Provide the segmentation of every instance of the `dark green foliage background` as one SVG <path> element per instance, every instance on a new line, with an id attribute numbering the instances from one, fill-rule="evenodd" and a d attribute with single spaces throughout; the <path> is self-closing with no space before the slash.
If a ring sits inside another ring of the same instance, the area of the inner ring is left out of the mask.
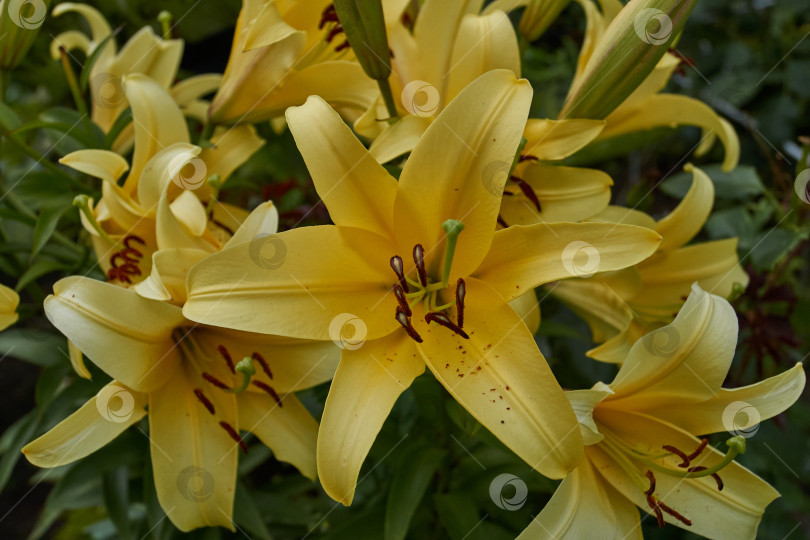
<path id="1" fill-rule="evenodd" d="M 740 258 L 752 276 L 752 287 L 734 303 L 742 323 L 738 354 L 725 386 L 745 385 L 785 370 L 807 355 L 810 332 L 810 280 L 807 263 L 810 208 L 799 201 L 792 189 L 799 158 L 798 135 L 810 136 L 810 26 L 806 0 L 701 0 L 676 48 L 691 61 L 670 84 L 669 90 L 702 98 L 732 120 L 742 142 L 741 166 L 731 174 L 719 174 L 720 144 L 709 156 L 695 161 L 709 170 L 718 190 L 715 210 L 700 239 L 740 237 Z M 180 538 L 157 504 L 149 465 L 146 421 L 85 460 L 56 470 L 40 471 L 23 460 L 18 449 L 76 409 L 108 379 L 92 365 L 93 382 L 80 379 L 70 369 L 65 341 L 44 318 L 41 307 L 55 280 L 65 275 L 84 273 L 101 278 L 71 202 L 76 193 L 98 194 L 99 183 L 71 173 L 73 182 L 46 172 L 5 142 L 0 149 L 0 185 L 5 196 L 0 203 L 0 281 L 21 291 L 20 322 L 0 335 L 0 535 L 6 538 Z M 219 529 L 199 530 L 187 536 L 197 538 L 404 538 L 410 520 L 409 538 L 508 539 L 520 532 L 551 496 L 556 484 L 534 473 L 457 405 L 428 373 L 400 398 L 365 464 L 354 505 L 344 509 L 290 467 L 272 460 L 269 450 L 249 439 L 250 452 L 241 459 L 235 512 L 236 534 Z M 632 135 L 582 152 L 569 161 L 603 168 L 615 179 L 614 203 L 633 205 L 658 217 L 672 209 L 689 185 L 679 172 L 700 134 L 688 128 Z M 740 461 L 773 484 L 783 494 L 766 512 L 760 531 L 761 539 L 810 538 L 810 402 L 807 392 L 788 413 L 763 424 Z M 174 34 L 187 40 L 182 76 L 224 70 L 239 4 L 236 0 L 115 1 L 94 3 L 127 38 L 144 24 L 154 25 L 158 11 L 170 10 L 179 21 Z M 305 224 L 329 222 L 289 134 L 274 136 L 267 125 L 259 128 L 270 142 L 230 180 L 224 197 L 245 207 L 271 197 L 282 210 L 282 226 L 290 227 L 315 206 Z M 35 45 L 17 71 L 6 75 L 6 102 L 22 120 L 57 119 L 71 123 L 77 119 L 61 67 L 46 53 L 51 36 L 82 24 L 73 14 L 47 20 Z M 585 24 L 580 6 L 572 3 L 542 39 L 524 46 L 524 74 L 535 86 L 534 116 L 555 116 L 567 90 Z M 569 311 L 539 291 L 543 320 L 537 340 L 564 388 L 581 388 L 612 379 L 614 369 L 584 357 L 591 344 L 588 328 Z M 81 137 L 41 129 L 26 133 L 25 140 L 53 160 L 99 137 L 89 127 Z M 531 491 L 523 508 L 513 513 L 496 507 L 488 493 L 490 481 L 504 471 L 519 476 Z M 691 536 L 672 526 L 660 531 L 648 517 L 643 528 L 648 537 L 683 538 Z M 301 396 L 318 416 L 328 389 L 321 386 Z"/>

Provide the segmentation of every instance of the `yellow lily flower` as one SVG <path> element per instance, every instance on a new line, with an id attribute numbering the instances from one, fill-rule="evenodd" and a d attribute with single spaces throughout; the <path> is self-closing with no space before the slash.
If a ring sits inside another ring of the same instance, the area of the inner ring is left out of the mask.
<path id="1" fill-rule="evenodd" d="M 209 112 L 211 121 L 218 123 L 253 123 L 282 117 L 286 108 L 301 104 L 311 95 L 320 95 L 349 120 L 353 120 L 372 103 L 376 90 L 376 84 L 366 76 L 350 49 L 329 0 L 309 0 L 305 2 L 294 2 L 287 0 L 243 0 L 242 9 L 238 19 L 230 56 L 221 87 L 214 98 Z"/>
<path id="2" fill-rule="evenodd" d="M 703 136 L 695 152 L 695 156 L 702 156 L 710 150 L 718 137 L 726 150 L 722 169 L 727 171 L 736 167 L 739 159 L 739 140 L 731 124 L 699 100 L 686 96 L 660 93 L 682 60 L 671 53 L 666 53 L 652 72 L 623 103 L 605 118 L 604 128 L 596 134 L 595 142 L 624 134 L 661 127 L 674 127 L 684 125 L 702 127 Z M 576 73 L 570 88 L 575 88 L 596 46 L 610 23 L 622 8 L 619 0 L 599 0 L 601 12 L 593 0 L 578 0 L 585 10 L 587 21 L 586 36 L 579 55 Z"/>
<path id="3" fill-rule="evenodd" d="M 253 263 L 248 244 L 221 251 L 194 267 L 189 276 L 189 299 L 183 309 L 189 319 L 225 327 L 309 339 L 335 339 L 345 348 L 325 406 L 318 442 L 318 468 L 323 487 L 330 496 L 345 504 L 351 503 L 361 464 L 398 396 L 428 367 L 460 404 L 521 457 L 544 474 L 559 479 L 581 459 L 580 437 L 572 424 L 572 412 L 525 324 L 507 303 L 543 283 L 569 276 L 562 251 L 572 241 L 585 241 L 599 249 L 605 269 L 624 268 L 650 255 L 658 245 L 659 235 L 644 227 L 557 223 L 494 231 L 506 173 L 491 179 L 484 170 L 493 163 L 511 163 L 520 139 L 531 100 L 531 86 L 504 69 L 488 72 L 463 90 L 428 128 L 396 181 L 372 156 L 325 101 L 316 97 L 287 112 L 288 124 L 335 226 L 306 227 L 277 234 L 274 241 L 286 256 L 271 268 Z M 354 338 L 344 338 L 354 326 Z"/>
<path id="4" fill-rule="evenodd" d="M 135 141 L 131 167 L 125 159 L 115 152 L 95 149 L 76 151 L 62 158 L 60 163 L 102 180 L 102 197 L 94 206 L 90 200 L 81 215 L 84 226 L 91 235 L 99 264 L 110 280 L 123 284 L 135 283 L 149 275 L 151 256 L 159 248 L 193 248 L 211 252 L 219 250 L 248 214 L 244 210 L 216 201 L 213 190 L 206 180 L 216 175 L 222 183 L 264 143 L 251 125 L 215 131 L 208 149 L 192 145 L 182 112 L 172 96 L 157 82 L 141 73 L 124 77 L 124 91 L 132 108 Z M 128 169 L 128 174 L 122 186 L 118 181 Z"/>
<path id="5" fill-rule="evenodd" d="M 587 353 L 593 358 L 608 362 L 619 363 L 625 357 L 630 346 L 644 334 L 672 321 L 686 299 L 692 283 L 696 282 L 709 291 L 725 298 L 730 297 L 735 283 L 747 286 L 748 276 L 739 264 L 736 238 L 686 245 L 702 228 L 712 209 L 714 197 L 714 186 L 709 177 L 698 168 L 688 165 L 684 169 L 693 173 L 693 184 L 684 199 L 668 216 L 656 221 L 642 212 L 612 206 L 589 220 L 617 223 L 629 223 L 648 227 L 664 237 L 657 253 L 634 267 L 614 273 L 598 274 L 586 279 L 569 280 L 558 284 L 552 292 L 583 317 L 591 327 L 594 341 L 605 343 Z"/>
<path id="6" fill-rule="evenodd" d="M 49 320 L 106 373 L 115 379 L 78 410 L 22 450 L 30 462 L 41 467 L 58 467 L 89 455 L 148 414 L 151 457 L 158 499 L 173 524 L 183 531 L 216 524 L 233 530 L 232 518 L 239 448 L 247 453 L 247 445 L 239 431 L 250 431 L 274 452 L 276 458 L 290 463 L 312 480 L 316 475 L 315 444 L 318 424 L 292 393 L 331 379 L 338 359 L 337 348 L 330 342 L 315 342 L 247 333 L 195 324 L 184 318 L 180 307 L 185 300 L 184 279 L 187 268 L 205 256 L 205 252 L 191 249 L 169 249 L 155 253 L 151 291 L 166 290 L 172 303 L 146 298 L 134 290 L 77 276 L 59 280 L 44 305 Z M 231 240 L 236 243 L 276 232 L 277 214 L 272 204 L 265 203 L 252 213 Z"/>
<path id="7" fill-rule="evenodd" d="M 12 289 L 0 284 L 0 331 L 4 330 L 16 322 L 19 317 L 16 311 L 19 305 L 19 295 Z"/>
<path id="8" fill-rule="evenodd" d="M 378 91 L 376 101 L 354 125 L 358 133 L 373 140 L 369 151 L 382 164 L 412 150 L 429 125 L 465 86 L 481 75 L 493 69 L 508 69 L 520 77 L 520 57 L 516 35 L 508 18 L 501 10 L 480 16 L 482 1 L 456 0 L 426 0 L 420 8 L 413 27 L 413 34 L 399 19 L 388 22 L 388 36 L 392 54 L 392 74 L 389 79 L 399 115 L 399 120 L 391 124 L 387 121 L 389 115 Z"/>
<path id="9" fill-rule="evenodd" d="M 130 105 L 123 83 L 124 76 L 138 73 L 147 75 L 165 89 L 170 89 L 180 107 L 190 116 L 205 120 L 204 112 L 207 106 L 199 97 L 217 90 L 222 77 L 217 74 L 198 75 L 172 86 L 177 75 L 183 51 L 183 41 L 178 39 L 164 39 L 156 35 L 150 26 L 146 26 L 135 33 L 119 51 L 114 40 L 108 41 L 90 71 L 90 87 L 92 99 L 92 120 L 106 133 L 111 129 L 119 115 Z M 89 38 L 85 33 L 75 30 L 66 31 L 55 37 L 51 44 L 50 53 L 55 60 L 61 57 L 60 49 L 72 50 L 77 48 L 87 55 L 91 54 L 112 34 L 112 29 L 99 11 L 86 4 L 68 2 L 57 5 L 53 10 L 54 17 L 73 11 L 83 16 L 89 25 L 91 32 Z M 134 125 L 129 125 L 116 139 L 112 148 L 121 155 L 130 149 L 134 141 Z"/>
<path id="10" fill-rule="evenodd" d="M 519 538 L 554 538 L 642 538 L 638 507 L 655 517 L 662 528 L 667 523 L 708 538 L 754 538 L 763 513 L 768 504 L 780 495 L 773 487 L 732 459 L 745 448 L 745 438 L 755 435 L 759 421 L 781 413 L 798 399 L 806 382 L 801 363 L 779 375 L 746 387 L 727 389 L 721 387 L 732 360 L 737 340 L 737 321 L 732 307 L 724 299 L 708 294 L 696 285 L 675 322 L 648 335 L 633 346 L 612 384 L 597 383 L 592 389 L 566 392 L 577 414 L 586 445 L 584 461 L 560 485 L 551 500 Z M 695 436 L 729 431 L 726 455 Z M 662 351 L 658 346 L 662 335 L 672 346 Z"/>

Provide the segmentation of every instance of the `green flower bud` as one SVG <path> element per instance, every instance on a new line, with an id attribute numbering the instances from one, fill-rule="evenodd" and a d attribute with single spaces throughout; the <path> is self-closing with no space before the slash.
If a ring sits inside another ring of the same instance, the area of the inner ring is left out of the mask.
<path id="1" fill-rule="evenodd" d="M 565 7 L 569 4 L 571 0 L 529 0 L 521 18 L 519 25 L 519 31 L 528 41 L 533 41 L 540 37 L 554 21 Z"/>
<path id="2" fill-rule="evenodd" d="M 17 66 L 23 58 L 32 44 L 45 20 L 51 0 L 0 0 L 0 49 L 0 70 L 10 70 Z"/>

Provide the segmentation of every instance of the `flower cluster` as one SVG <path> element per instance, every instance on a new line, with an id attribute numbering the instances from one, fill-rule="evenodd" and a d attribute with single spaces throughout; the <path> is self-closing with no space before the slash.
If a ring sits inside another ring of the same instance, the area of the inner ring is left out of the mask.
<path id="1" fill-rule="evenodd" d="M 736 239 L 693 243 L 713 209 L 714 183 L 696 164 L 687 163 L 693 184 L 679 205 L 663 218 L 611 203 L 613 179 L 602 170 L 574 165 L 566 158 L 620 136 L 659 127 L 696 126 L 703 130 L 697 159 L 722 141 L 726 171 L 737 166 L 740 145 L 730 124 L 697 99 L 661 92 L 681 61 L 672 48 L 695 2 L 691 0 L 580 0 L 587 28 L 568 96 L 555 118 L 529 118 L 536 89 L 521 77 L 521 43 L 540 37 L 568 3 L 564 1 L 374 0 L 244 0 L 225 72 L 176 81 L 184 43 L 171 37 L 170 19 L 162 15 L 163 36 L 143 27 L 118 50 L 116 36 L 98 10 L 83 4 L 58 4 L 52 14 L 75 12 L 87 19 L 91 35 L 72 29 L 53 38 L 54 60 L 78 49 L 87 55 L 92 121 L 110 141 L 109 146 L 71 151 L 59 163 L 99 180 L 98 197 L 81 195 L 74 201 L 106 282 L 77 275 L 59 280 L 43 304 L 48 320 L 69 339 L 72 363 L 79 376 L 90 378 L 84 356 L 112 379 L 95 397 L 21 450 L 32 464 L 53 468 L 86 457 L 137 423 L 148 421 L 154 483 L 160 504 L 174 525 L 184 531 L 211 525 L 232 528 L 239 458 L 248 432 L 345 506 L 352 504 L 362 465 L 397 399 L 426 371 L 487 430 L 534 470 L 561 483 L 550 501 L 526 527 L 522 538 L 640 538 L 639 509 L 658 522 L 712 538 L 753 538 L 766 507 L 779 493 L 736 461 L 754 419 L 729 421 L 727 412 L 737 401 L 752 405 L 763 420 L 788 409 L 805 388 L 802 364 L 748 387 L 722 388 L 737 345 L 737 319 L 728 299 L 749 281 L 738 260 Z M 249 210 L 223 201 L 229 176 L 267 143 L 253 125 L 265 122 L 292 135 L 332 224 L 279 229 L 279 213 L 271 200 Z M 587 355 L 618 367 L 614 380 L 585 389 L 562 389 L 533 337 L 541 320 L 536 289 L 557 297 L 587 322 L 597 345 Z M 320 422 L 296 396 L 296 392 L 324 383 L 330 384 Z M 1 288 L 0 328 L 16 322 L 17 295 Z M 701 436 L 727 431 L 733 435 L 719 451 Z M 203 496 L 178 487 L 197 476 Z M 523 9 L 517 30 L 509 11 Z"/>

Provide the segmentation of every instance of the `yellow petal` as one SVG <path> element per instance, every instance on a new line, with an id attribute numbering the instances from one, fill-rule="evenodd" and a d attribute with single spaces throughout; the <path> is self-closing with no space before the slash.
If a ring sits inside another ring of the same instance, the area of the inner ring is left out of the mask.
<path id="1" fill-rule="evenodd" d="M 67 340 L 69 355 L 69 359 L 74 370 L 80 377 L 90 380 L 92 378 L 91 374 L 84 363 L 84 356 L 81 350 L 77 347 L 69 340 Z"/>
<path id="2" fill-rule="evenodd" d="M 152 255 L 152 267 L 150 275 L 143 281 L 137 284 L 133 288 L 138 294 L 145 298 L 173 303 L 182 306 L 186 299 L 185 280 L 190 268 L 209 254 L 205 251 L 185 248 L 174 248 L 156 251 Z"/>
<path id="3" fill-rule="evenodd" d="M 390 288 L 396 278 L 388 263 L 392 249 L 390 242 L 381 237 L 360 229 L 329 226 L 317 226 L 300 228 L 269 236 L 259 236 L 253 241 L 213 254 L 193 268 L 188 277 L 189 297 L 184 309 L 186 316 L 193 320 L 228 328 L 307 339 L 331 340 L 330 326 L 337 317 L 359 318 L 366 325 L 368 339 L 380 338 L 399 327 L 394 317 L 396 303 Z"/>
<path id="4" fill-rule="evenodd" d="M 100 12 L 90 5 L 79 3 L 64 2 L 55 6 L 52 12 L 56 17 L 68 12 L 75 12 L 83 16 L 90 27 L 93 41 L 97 43 L 105 39 L 111 32 L 111 28 Z"/>
<path id="5" fill-rule="evenodd" d="M 589 219 L 588 221 L 613 223 L 639 226 L 654 229 L 656 225 L 655 219 L 640 211 L 619 206 L 609 205 L 603 211 Z"/>
<path id="6" fill-rule="evenodd" d="M 694 174 L 691 188 L 678 206 L 670 213 L 656 223 L 655 229 L 663 238 L 660 248 L 661 251 L 669 251 L 687 244 L 702 228 L 712 209 L 714 200 L 714 187 L 710 178 L 701 170 L 688 163 L 683 169 Z"/>
<path id="7" fill-rule="evenodd" d="M 160 249 L 173 249 L 180 248 L 193 249 L 212 252 L 218 247 L 209 242 L 209 238 L 203 235 L 207 226 L 207 216 L 205 208 L 193 193 L 185 191 L 170 204 L 165 197 L 160 202 L 158 206 L 156 229 L 157 244 Z"/>
<path id="8" fill-rule="evenodd" d="M 587 322 L 591 329 L 593 342 L 599 343 L 609 339 L 628 326 L 633 317 L 632 313 L 623 300 L 612 290 L 599 281 L 571 279 L 562 281 L 549 288 L 552 294 L 564 303 Z"/>
<path id="9" fill-rule="evenodd" d="M 585 459 L 558 487 L 551 499 L 518 538 L 522 540 L 555 540 L 559 539 L 574 540 L 585 538 L 596 540 L 634 539 L 642 540 L 642 532 L 638 513 L 633 503 L 618 492 L 598 474 L 589 460 Z"/>
<path id="10" fill-rule="evenodd" d="M 184 117 L 168 91 L 153 80 L 142 74 L 131 74 L 124 78 L 124 90 L 132 110 L 135 135 L 135 143 L 131 169 L 124 186 L 125 191 L 133 192 L 143 170 L 149 160 L 161 150 L 175 143 L 189 143 L 189 136 Z"/>
<path id="11" fill-rule="evenodd" d="M 642 104 L 645 100 L 661 91 L 669 81 L 674 71 L 678 68 L 682 61 L 679 57 L 667 52 L 661 58 L 655 68 L 622 104 L 616 110 L 623 109 L 628 110 Z"/>
<path id="12" fill-rule="evenodd" d="M 318 470 L 322 486 L 329 496 L 345 505 L 351 504 L 361 466 L 378 433 L 400 394 L 424 371 L 424 363 L 419 356 L 410 337 L 403 331 L 378 340 L 368 341 L 356 349 L 344 349 L 338 369 L 333 380 L 325 406 L 318 438 L 317 454 Z"/>
<path id="13" fill-rule="evenodd" d="M 334 223 L 341 226 L 362 228 L 383 235 L 391 235 L 391 230 L 397 182 L 369 153 L 335 111 L 321 98 L 313 96 L 303 106 L 291 108 L 286 113 L 288 124 L 315 184 L 316 189 L 324 202 Z"/>
<path id="14" fill-rule="evenodd" d="M 170 90 L 172 96 L 176 103 L 182 108 L 210 93 L 216 91 L 220 86 L 222 82 L 222 75 L 217 73 L 203 74 L 189 77 L 172 86 Z"/>
<path id="15" fill-rule="evenodd" d="M 716 114 L 711 108 L 700 101 L 687 96 L 664 94 L 651 96 L 634 108 L 620 108 L 606 118 L 607 125 L 598 138 L 603 139 L 615 136 L 660 127 L 684 125 L 698 126 L 704 129 L 704 135 L 708 132 L 719 137 L 723 144 L 725 151 L 723 170 L 728 171 L 734 168 L 739 160 L 739 140 L 732 126 Z"/>
<path id="16" fill-rule="evenodd" d="M 401 118 L 387 129 L 373 141 L 369 149 L 370 154 L 380 163 L 385 163 L 412 151 L 430 124 L 430 119 L 412 115 L 408 115 Z"/>
<path id="17" fill-rule="evenodd" d="M 19 302 L 19 295 L 12 289 L 0 284 L 0 331 L 1 331 L 13 324 L 18 320 L 18 316 L 16 312 Z"/>
<path id="18" fill-rule="evenodd" d="M 60 49 L 63 48 L 67 51 L 78 49 L 86 54 L 91 46 L 90 39 L 82 32 L 74 30 L 59 33 L 53 40 L 50 45 L 50 51 L 51 57 L 55 60 L 59 60 L 61 56 Z"/>
<path id="19" fill-rule="evenodd" d="M 239 227 L 229 241 L 225 244 L 225 248 L 252 241 L 259 236 L 269 236 L 277 232 L 279 218 L 277 209 L 271 201 L 267 201 L 256 207 Z"/>
<path id="20" fill-rule="evenodd" d="M 151 78 L 161 86 L 168 89 L 177 74 L 184 47 L 183 41 L 179 39 L 164 40 L 157 36 L 151 26 L 144 26 L 129 39 L 112 62 L 110 71 L 122 75 L 141 73 Z M 122 109 L 126 105 L 121 103 Z"/>
<path id="21" fill-rule="evenodd" d="M 136 391 L 150 391 L 165 383 L 177 366 L 179 355 L 172 338 L 172 330 L 186 322 L 179 309 L 170 305 L 142 298 L 133 291 L 84 277 L 75 276 L 60 280 L 54 286 L 54 294 L 47 297 L 43 306 L 48 319 L 97 365 L 110 375 Z"/>
<path id="22" fill-rule="evenodd" d="M 429 368 L 455 399 L 492 433 L 527 463 L 546 477 L 562 478 L 582 460 L 582 440 L 574 413 L 525 324 L 490 286 L 471 277 L 466 284 L 467 288 L 464 327 L 470 338 L 465 339 L 446 328 L 434 324 L 428 325 L 414 316 L 414 326 L 425 341 L 417 346 Z"/>
<path id="23" fill-rule="evenodd" d="M 171 190 L 178 192 L 182 189 L 198 189 L 204 182 L 207 172 L 207 167 L 199 156 L 201 149 L 197 146 L 186 143 L 177 143 L 158 148 L 145 165 L 137 181 L 137 191 L 139 204 L 150 214 L 154 216 L 157 210 L 159 201 Z M 129 182 L 133 176 L 132 172 L 126 181 Z"/>
<path id="24" fill-rule="evenodd" d="M 490 246 L 500 204 L 502 191 L 524 127 L 531 99 L 531 87 L 526 80 L 517 81 L 513 73 L 506 70 L 496 70 L 483 75 L 463 90 L 428 128 L 409 158 L 400 177 L 395 205 L 394 221 L 400 250 L 410 250 L 419 242 L 430 252 L 445 236 L 440 224 L 449 219 L 461 220 L 466 227 L 460 237 L 453 262 L 453 275 L 464 275 L 478 266 Z"/>
<path id="25" fill-rule="evenodd" d="M 522 154 L 534 156 L 542 161 L 551 161 L 563 159 L 573 154 L 595 139 L 603 129 L 606 123 L 602 120 L 578 119 L 561 120 L 539 119 L 529 119 L 523 134 L 527 141 Z"/>
<path id="26" fill-rule="evenodd" d="M 661 238 L 655 232 L 643 227 L 594 223 L 543 223 L 529 226 L 513 226 L 495 233 L 491 248 L 485 259 L 474 273 L 475 277 L 488 282 L 508 301 L 522 294 L 527 290 L 552 281 L 573 277 L 589 277 L 595 273 L 616 270 L 630 266 L 653 254 Z"/>
<path id="27" fill-rule="evenodd" d="M 710 398 L 716 394 L 727 374 L 737 341 L 737 322 L 734 310 L 726 300 L 705 292 L 695 285 L 691 294 L 673 323 L 648 334 L 635 343 L 621 369 L 611 385 L 616 394 L 604 402 L 603 406 L 614 406 L 614 400 L 618 400 L 616 406 L 635 409 L 702 401 Z"/>
<path id="28" fill-rule="evenodd" d="M 151 457 L 156 490 L 160 504 L 173 524 L 183 532 L 206 526 L 220 526 L 234 530 L 231 520 L 234 498 L 239 447 L 219 423 L 224 421 L 237 430 L 237 417 L 235 396 L 214 387 L 203 380 L 190 364 L 184 362 L 160 389 L 149 394 L 149 414 Z M 214 408 L 216 414 L 211 414 L 195 395 L 194 389 L 201 389 Z"/>
<path id="29" fill-rule="evenodd" d="M 758 428 L 758 423 L 781 413 L 791 406 L 800 396 L 805 386 L 805 374 L 801 363 L 797 363 L 794 367 L 780 374 L 747 386 L 732 389 L 720 388 L 716 395 L 705 401 L 697 403 L 682 403 L 677 406 L 651 409 L 645 412 L 677 426 L 691 433 L 706 434 L 727 431 L 745 436 L 752 436 Z"/>
<path id="30" fill-rule="evenodd" d="M 515 30 L 506 14 L 499 10 L 490 14 L 481 16 L 472 14 L 464 16 L 458 30 L 448 71 L 444 76 L 447 80 L 446 101 L 451 101 L 465 87 L 481 75 L 493 69 L 508 69 L 519 77 L 521 73 L 520 54 Z"/>
<path id="31" fill-rule="evenodd" d="M 598 426 L 593 417 L 593 412 L 595 407 L 608 396 L 614 393 L 609 386 L 597 382 L 592 389 L 584 390 L 566 391 L 565 394 L 571 405 L 577 418 L 584 443 L 586 446 L 595 444 L 601 441 L 605 436 L 599 432 Z"/>
<path id="32" fill-rule="evenodd" d="M 198 156 L 205 164 L 207 176 L 218 175 L 221 182 L 225 182 L 233 172 L 237 168 L 247 161 L 266 142 L 257 133 L 254 127 L 249 125 L 228 128 L 218 127 L 215 131 L 210 142 L 214 146 L 203 148 Z"/>
<path id="33" fill-rule="evenodd" d="M 692 521 L 692 525 L 687 527 L 664 512 L 665 523 L 674 525 L 698 535 L 716 539 L 725 538 L 755 539 L 757 528 L 767 505 L 779 496 L 778 492 L 766 482 L 736 462 L 732 462 L 718 473 L 724 482 L 724 490 L 718 491 L 714 478 L 706 477 L 686 480 L 656 472 L 656 493 L 663 502 Z M 610 417 L 609 428 L 638 451 L 653 454 L 660 454 L 662 444 L 668 444 L 689 452 L 697 448 L 700 441 L 688 433 L 654 418 L 636 414 L 614 413 Z M 643 491 L 614 463 L 608 460 L 604 453 L 596 449 L 588 455 L 593 457 L 597 469 L 617 490 L 646 512 L 651 513 Z M 693 461 L 694 466 L 711 466 L 720 461 L 723 454 L 709 445 L 698 458 Z M 670 468 L 677 469 L 681 459 L 671 456 L 664 461 Z M 648 467 L 642 463 L 636 463 L 641 476 Z"/>
<path id="34" fill-rule="evenodd" d="M 129 163 L 120 155 L 114 152 L 106 150 L 87 149 L 75 151 L 59 159 L 59 163 L 72 168 L 78 171 L 103 180 L 106 182 L 116 183 L 119 178 L 129 169 Z"/>
<path id="35" fill-rule="evenodd" d="M 419 62 L 422 67 L 424 80 L 434 86 L 439 92 L 440 96 L 445 96 L 447 81 L 445 75 L 449 72 L 452 53 L 463 17 L 467 14 L 478 14 L 483 0 L 430 0 L 421 6 L 413 31 L 419 54 Z M 445 104 L 440 101 L 439 107 Z"/>
<path id="36" fill-rule="evenodd" d="M 239 429 L 252 432 L 267 446 L 272 450 L 276 459 L 292 464 L 305 476 L 314 481 L 316 475 L 316 443 L 318 432 L 318 424 L 309 412 L 292 393 L 283 397 L 283 406 L 279 406 L 269 395 L 250 392 L 244 392 L 237 396 L 239 425 Z"/>
<path id="37" fill-rule="evenodd" d="M 112 381 L 103 388 L 80 408 L 46 433 L 24 447 L 21 451 L 31 463 L 40 467 L 55 467 L 71 463 L 94 452 L 108 443 L 146 415 L 146 395 L 129 389 L 116 381 Z"/>
<path id="38" fill-rule="evenodd" d="M 517 186 L 508 186 L 507 192 L 512 194 L 504 197 L 501 206 L 501 216 L 508 225 L 529 225 L 541 222 L 580 221 L 599 214 L 607 207 L 611 194 L 612 179 L 604 172 L 593 169 L 554 166 L 538 163 L 530 163 L 518 174 L 533 190 L 540 204 L 540 212 L 533 202 L 526 198 Z"/>
<path id="39" fill-rule="evenodd" d="M 532 334 L 535 334 L 539 328 L 541 321 L 541 314 L 535 291 L 531 290 L 509 302 L 510 307 L 518 314 Z"/>

